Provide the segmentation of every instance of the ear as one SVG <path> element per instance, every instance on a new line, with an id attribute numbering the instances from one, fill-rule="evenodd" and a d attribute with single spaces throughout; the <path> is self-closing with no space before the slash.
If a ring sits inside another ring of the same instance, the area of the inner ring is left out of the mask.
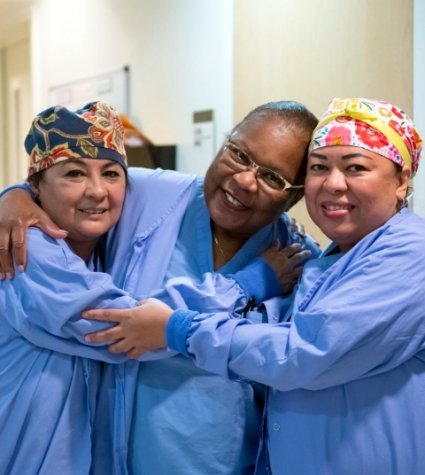
<path id="1" fill-rule="evenodd" d="M 39 195 L 39 183 L 29 182 L 30 187 L 34 198 L 35 199 L 37 200 Z"/>
<path id="2" fill-rule="evenodd" d="M 404 166 L 402 170 L 399 174 L 399 185 L 397 188 L 396 192 L 397 200 L 402 201 L 405 199 L 408 193 L 410 181 L 411 179 L 411 172 L 410 168 Z"/>

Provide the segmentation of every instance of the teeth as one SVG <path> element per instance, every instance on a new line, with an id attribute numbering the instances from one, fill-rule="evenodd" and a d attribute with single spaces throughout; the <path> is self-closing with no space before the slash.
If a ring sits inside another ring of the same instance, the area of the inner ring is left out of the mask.
<path id="1" fill-rule="evenodd" d="M 348 205 L 327 205 L 324 207 L 328 210 L 334 211 L 339 210 L 348 210 L 352 207 Z"/>
<path id="2" fill-rule="evenodd" d="M 105 211 L 104 209 L 100 210 L 85 209 L 81 209 L 80 211 L 87 214 L 96 215 L 104 213 Z"/>
<path id="3" fill-rule="evenodd" d="M 226 199 L 231 203 L 236 206 L 243 207 L 245 206 L 237 200 L 231 195 L 229 193 L 225 192 Z"/>

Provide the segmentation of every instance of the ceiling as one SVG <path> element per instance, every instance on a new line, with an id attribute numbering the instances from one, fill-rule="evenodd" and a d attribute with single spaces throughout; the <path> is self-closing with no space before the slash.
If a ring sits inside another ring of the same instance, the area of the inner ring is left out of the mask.
<path id="1" fill-rule="evenodd" d="M 0 0 L 0 48 L 12 44 L 29 37 L 29 22 L 31 10 L 31 7 L 37 0 Z"/>

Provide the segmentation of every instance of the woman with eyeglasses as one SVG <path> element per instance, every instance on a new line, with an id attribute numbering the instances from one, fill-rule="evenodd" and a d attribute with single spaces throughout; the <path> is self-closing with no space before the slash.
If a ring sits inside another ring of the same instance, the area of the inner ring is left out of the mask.
<path id="1" fill-rule="evenodd" d="M 206 173 L 205 179 L 200 177 L 181 189 L 181 195 L 171 194 L 176 185 L 190 180 L 176 172 L 129 170 L 129 188 L 119 225 L 109 236 L 106 249 L 106 268 L 116 283 L 135 296 L 145 295 L 165 284 L 172 277 L 185 276 L 181 283 L 187 290 L 187 304 L 201 311 L 212 309 L 211 296 L 223 308 L 233 307 L 242 292 L 250 298 L 250 307 L 238 309 L 248 318 L 258 320 L 264 319 L 266 307 L 272 312 L 277 302 L 270 300 L 263 306 L 255 306 L 270 294 L 271 289 L 261 286 L 261 280 L 241 279 L 233 292 L 222 289 L 213 278 L 206 279 L 195 292 L 187 278 L 197 282 L 207 273 L 216 272 L 220 275 L 234 274 L 279 240 L 281 248 L 296 243 L 316 254 L 318 246 L 291 226 L 291 220 L 286 213 L 303 195 L 306 150 L 317 119 L 301 104 L 290 100 L 266 104 L 255 109 L 232 130 L 228 140 L 220 150 Z M 122 475 L 128 440 L 128 463 L 130 474 L 171 473 L 178 475 L 240 475 L 253 472 L 262 410 L 262 390 L 244 381 L 227 381 L 198 368 L 189 360 L 177 356 L 163 360 L 105 366 L 103 386 L 98 414 L 97 429 L 102 438 L 95 439 L 97 460 L 102 460 L 101 467 Z M 23 190 L 13 190 L 0 201 L 2 230 L 0 241 L 7 250 L 11 241 L 23 241 L 22 225 L 5 224 L 16 221 L 54 228 L 54 224 L 42 217 L 31 201 L 17 196 Z M 301 263 L 307 254 L 295 246 L 284 251 L 292 263 L 291 283 L 299 276 Z M 164 211 L 151 227 L 146 227 L 146 213 L 159 207 Z M 0 253 L 3 273 L 12 275 L 9 258 Z M 118 399 L 111 387 L 126 387 L 124 400 Z M 153 242 L 163 244 L 161 253 L 152 251 Z M 24 266 L 23 253 L 18 251 L 16 260 L 19 266 Z M 273 290 L 279 291 L 279 283 L 275 278 Z M 143 228 L 137 224 L 140 216 L 144 217 Z M 110 444 L 104 443 L 104 434 L 109 434 Z M 114 420 L 122 421 L 120 427 L 114 426 Z M 120 463 L 115 460 L 117 453 L 121 456 Z"/>
<path id="2" fill-rule="evenodd" d="M 422 153 L 422 140 L 412 121 L 403 110 L 385 101 L 361 98 L 337 98 L 331 102 L 314 132 L 309 152 L 305 185 L 305 198 L 310 217 L 332 241 L 318 258 L 307 262 L 295 293 L 293 305 L 275 324 L 258 324 L 223 313 L 202 314 L 184 309 L 173 311 L 161 302 L 153 299 L 138 307 L 140 346 L 138 352 L 166 345 L 179 351 L 201 368 L 220 374 L 229 380 L 247 379 L 267 385 L 268 389 L 261 447 L 256 474 L 319 475 L 423 475 L 425 467 L 425 399 L 425 220 L 409 210 L 407 204 L 411 179 L 417 171 Z M 107 320 L 115 321 L 113 309 Z M 95 319 L 96 310 L 89 316 Z"/>

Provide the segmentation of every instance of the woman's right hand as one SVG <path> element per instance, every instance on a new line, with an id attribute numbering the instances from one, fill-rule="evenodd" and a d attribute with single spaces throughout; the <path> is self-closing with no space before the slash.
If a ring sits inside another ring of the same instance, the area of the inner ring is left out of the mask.
<path id="1" fill-rule="evenodd" d="M 34 203 L 28 192 L 23 189 L 15 188 L 4 194 L 0 199 L 0 279 L 13 278 L 14 274 L 14 269 L 13 264 L 14 262 L 20 271 L 24 270 L 26 263 L 26 229 L 30 226 L 37 226 L 53 238 L 58 239 L 67 237 L 67 232 L 58 228 L 48 216 L 38 205 Z"/>
<path id="2" fill-rule="evenodd" d="M 279 245 L 273 246 L 263 253 L 261 257 L 272 267 L 280 283 L 281 290 L 283 295 L 290 293 L 301 275 L 303 270 L 302 265 L 307 259 L 311 257 L 311 251 L 304 249 L 303 251 L 299 243 L 295 243 L 281 249 Z"/>

